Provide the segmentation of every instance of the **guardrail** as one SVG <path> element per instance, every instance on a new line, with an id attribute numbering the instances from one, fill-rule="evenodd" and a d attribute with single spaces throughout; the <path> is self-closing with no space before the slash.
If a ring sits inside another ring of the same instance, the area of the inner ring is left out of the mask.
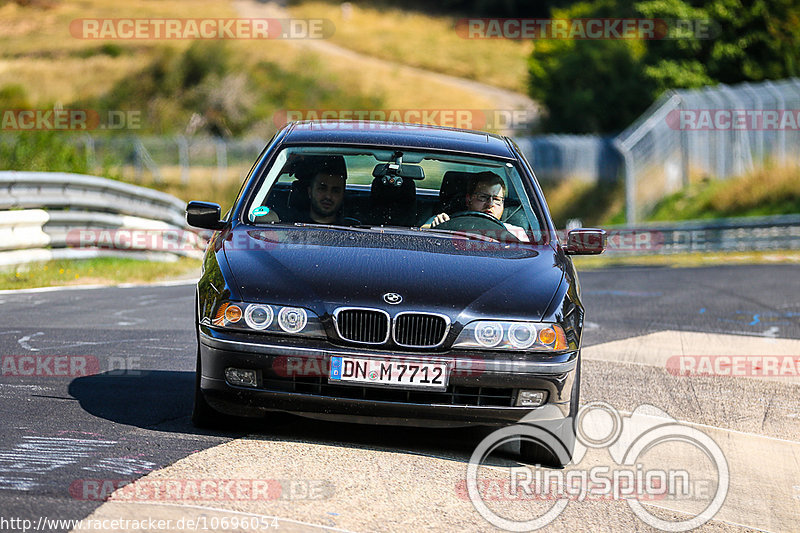
<path id="1" fill-rule="evenodd" d="M 779 215 L 763 217 L 744 217 L 708 220 L 694 220 L 674 222 L 655 222 L 639 224 L 635 227 L 623 226 L 607 226 L 608 236 L 607 253 L 624 255 L 665 254 L 692 252 L 753 251 L 778 250 L 800 250 L 800 215 Z"/>
<path id="2" fill-rule="evenodd" d="M 172 262 L 180 256 L 201 257 L 204 244 L 203 239 L 185 225 L 185 203 L 171 195 L 145 188 L 98 177 L 66 173 L 14 172 L 0 172 L 0 267 L 38 261 L 112 256 Z"/>

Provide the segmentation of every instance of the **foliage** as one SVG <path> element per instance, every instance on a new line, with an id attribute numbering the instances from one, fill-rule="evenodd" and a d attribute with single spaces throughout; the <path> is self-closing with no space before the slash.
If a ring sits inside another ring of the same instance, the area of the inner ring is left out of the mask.
<path id="1" fill-rule="evenodd" d="M 728 180 L 703 181 L 690 186 L 661 200 L 650 216 L 650 220 L 671 220 L 741 216 L 759 216 L 800 213 L 800 167 L 795 166 L 785 167 L 767 166 L 748 175 Z"/>
<path id="2" fill-rule="evenodd" d="M 624 209 L 624 182 L 598 182 L 593 184 L 588 182 L 573 179 L 556 182 L 541 181 L 541 184 L 554 222 L 557 228 L 564 228 L 569 219 L 580 219 L 585 226 L 595 226 L 609 223 L 609 219 L 614 213 Z"/>
<path id="3" fill-rule="evenodd" d="M 54 171 L 81 173 L 89 173 L 89 167 L 85 150 L 79 143 L 71 142 L 73 134 L 53 131 L 27 131 L 3 136 L 0 145 L 0 164 L 3 170 Z"/>
<path id="4" fill-rule="evenodd" d="M 787 78 L 800 74 L 800 13 L 795 0 L 756 0 L 749 2 L 734 0 L 648 0 L 630 4 L 617 0 L 602 0 L 594 3 L 577 2 L 565 10 L 553 10 L 554 18 L 589 18 L 624 17 L 658 19 L 665 21 L 669 30 L 664 38 L 648 40 L 571 40 L 537 41 L 529 61 L 530 94 L 544 103 L 549 115 L 544 124 L 548 131 L 586 133 L 615 132 L 625 127 L 665 90 L 677 88 L 694 88 L 712 84 Z M 675 21 L 692 21 L 692 29 L 685 29 Z"/>
<path id="5" fill-rule="evenodd" d="M 206 132 L 218 137 L 235 137 L 250 133 L 265 134 L 264 127 L 278 110 L 290 108 L 368 108 L 380 106 L 381 100 L 350 89 L 333 76 L 321 76 L 322 66 L 308 59 L 288 70 L 266 61 L 249 66 L 222 41 L 196 41 L 182 53 L 172 47 L 165 47 L 158 50 L 154 59 L 141 71 L 123 79 L 105 95 L 96 101 L 74 103 L 73 107 L 85 107 L 103 110 L 141 111 L 143 132 L 159 134 Z"/>
<path id="6" fill-rule="evenodd" d="M 434 3 L 427 0 L 355 0 L 350 2 L 368 8 L 373 9 L 385 7 L 416 11 L 426 13 L 476 17 L 547 17 L 551 8 L 562 6 L 569 3 L 569 0 L 538 0 L 534 2 L 527 0 L 440 0 Z M 339 0 L 330 0 L 331 3 L 340 4 Z"/>

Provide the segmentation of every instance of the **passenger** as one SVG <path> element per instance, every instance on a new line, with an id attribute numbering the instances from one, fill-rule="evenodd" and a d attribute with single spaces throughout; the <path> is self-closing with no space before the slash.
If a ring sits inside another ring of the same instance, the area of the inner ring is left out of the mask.
<path id="1" fill-rule="evenodd" d="M 529 242 L 529 238 L 523 228 L 501 221 L 504 208 L 506 192 L 506 185 L 502 178 L 493 172 L 486 171 L 478 174 L 470 180 L 467 187 L 466 202 L 466 210 L 481 212 L 491 216 L 501 222 L 507 230 L 522 242 Z M 444 212 L 435 216 L 429 225 L 422 226 L 433 228 L 449 220 L 450 216 Z"/>

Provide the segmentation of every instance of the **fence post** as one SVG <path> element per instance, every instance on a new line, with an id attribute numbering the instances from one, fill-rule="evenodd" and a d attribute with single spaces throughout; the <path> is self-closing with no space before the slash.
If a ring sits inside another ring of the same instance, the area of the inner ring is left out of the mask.
<path id="1" fill-rule="evenodd" d="M 176 141 L 178 145 L 179 153 L 179 163 L 181 170 L 181 181 L 182 185 L 188 185 L 190 180 L 189 169 L 189 148 L 187 139 L 182 135 L 176 136 Z"/>
<path id="2" fill-rule="evenodd" d="M 225 180 L 225 176 L 227 168 L 227 153 L 225 141 L 219 137 L 215 137 L 217 165 L 217 183 L 223 183 Z"/>
<path id="3" fill-rule="evenodd" d="M 96 166 L 95 147 L 94 139 L 87 133 L 84 133 L 82 137 L 83 137 L 85 145 L 86 153 L 86 157 L 87 167 L 90 172 L 94 171 Z"/>
<path id="4" fill-rule="evenodd" d="M 777 108 L 777 112 L 781 113 L 786 109 L 785 101 L 782 94 L 771 81 L 768 81 L 763 84 L 771 94 L 772 93 L 776 100 Z M 786 157 L 786 147 L 785 132 L 782 128 L 778 128 L 776 134 L 777 138 L 778 156 L 779 164 L 783 164 Z"/>
<path id="5" fill-rule="evenodd" d="M 727 177 L 726 160 L 727 145 L 726 140 L 725 133 L 722 129 L 718 131 L 715 131 L 715 145 L 717 158 L 716 165 L 716 179 L 721 179 Z M 724 109 L 725 101 L 718 93 L 710 87 L 706 87 L 705 91 L 709 99 L 714 102 L 718 106 L 717 109 Z M 710 128 L 713 132 L 714 128 Z"/>
<path id="6" fill-rule="evenodd" d="M 762 115 L 760 127 L 756 127 L 756 124 L 751 124 L 755 127 L 756 147 L 759 163 L 763 164 L 766 158 L 764 151 L 764 144 L 763 113 Z M 753 109 L 765 110 L 765 107 L 763 101 L 758 92 L 748 83 L 743 83 L 742 86 L 744 90 L 751 94 L 754 102 Z"/>
<path id="7" fill-rule="evenodd" d="M 626 195 L 626 223 L 628 227 L 633 227 L 636 223 L 637 217 L 635 173 L 633 171 L 633 158 L 629 149 L 618 138 L 614 138 L 613 144 L 620 153 L 623 159 L 623 164 Z"/>
<path id="8" fill-rule="evenodd" d="M 679 136 L 681 159 L 681 184 L 683 188 L 686 188 L 689 184 L 690 161 L 688 133 L 685 128 L 680 126 L 680 114 L 684 107 L 684 101 L 679 93 L 677 109 L 679 114 L 678 124 L 679 130 Z"/>

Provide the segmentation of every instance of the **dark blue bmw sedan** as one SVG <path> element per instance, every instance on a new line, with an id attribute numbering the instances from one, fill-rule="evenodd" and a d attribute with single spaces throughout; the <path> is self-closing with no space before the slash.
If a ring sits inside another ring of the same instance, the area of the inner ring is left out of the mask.
<path id="1" fill-rule="evenodd" d="M 196 299 L 198 346 L 193 422 L 208 427 L 233 416 L 260 416 L 277 410 L 307 417 L 363 423 L 441 427 L 471 425 L 506 426 L 524 419 L 558 438 L 560 449 L 523 441 L 520 449 L 524 461 L 565 464 L 571 457 L 580 386 L 580 351 L 584 312 L 571 255 L 603 252 L 604 231 L 584 228 L 558 236 L 532 169 L 511 139 L 487 133 L 419 125 L 372 122 L 303 122 L 289 124 L 269 142 L 247 177 L 231 211 L 222 216 L 219 205 L 192 201 L 187 208 L 188 224 L 215 231 L 206 251 Z"/>

